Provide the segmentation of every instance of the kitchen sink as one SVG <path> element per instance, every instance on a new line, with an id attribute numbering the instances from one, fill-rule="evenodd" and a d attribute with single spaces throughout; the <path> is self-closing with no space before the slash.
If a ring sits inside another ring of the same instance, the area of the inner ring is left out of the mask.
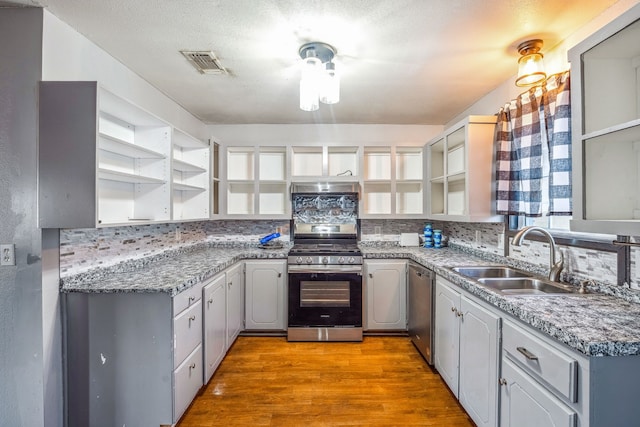
<path id="1" fill-rule="evenodd" d="M 519 270 L 504 266 L 466 266 L 464 267 L 451 267 L 452 270 L 464 276 L 475 279 L 484 278 L 518 278 L 531 277 L 531 274 Z"/>
<path id="2" fill-rule="evenodd" d="M 450 269 L 473 280 L 485 287 L 493 290 L 505 296 L 532 295 L 546 296 L 577 293 L 572 287 L 559 283 L 537 278 L 527 272 L 505 266 L 458 266 Z"/>
<path id="3" fill-rule="evenodd" d="M 557 283 L 530 277 L 512 277 L 508 278 L 481 278 L 477 279 L 478 282 L 487 287 L 500 292 L 506 295 L 537 295 L 560 294 L 569 294 L 574 292 L 570 287 Z"/>

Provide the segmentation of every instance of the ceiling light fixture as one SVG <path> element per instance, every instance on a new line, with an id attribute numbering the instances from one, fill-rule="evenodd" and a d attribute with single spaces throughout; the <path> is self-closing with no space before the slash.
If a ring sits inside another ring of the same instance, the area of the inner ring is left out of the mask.
<path id="1" fill-rule="evenodd" d="M 328 44 L 319 42 L 310 42 L 301 46 L 299 50 L 299 54 L 302 60 L 302 69 L 300 83 L 300 109 L 307 111 L 314 111 L 319 109 L 319 102 L 327 104 L 334 104 L 339 102 L 340 98 L 340 81 L 335 69 L 335 65 L 332 60 L 336 54 L 336 49 Z"/>
<path id="2" fill-rule="evenodd" d="M 546 79 L 546 74 L 544 68 L 543 55 L 539 52 L 543 45 L 543 41 L 540 39 L 533 39 L 520 43 L 518 46 L 518 51 L 521 56 L 518 62 L 518 74 L 515 83 L 518 86 L 532 86 L 544 82 Z"/>

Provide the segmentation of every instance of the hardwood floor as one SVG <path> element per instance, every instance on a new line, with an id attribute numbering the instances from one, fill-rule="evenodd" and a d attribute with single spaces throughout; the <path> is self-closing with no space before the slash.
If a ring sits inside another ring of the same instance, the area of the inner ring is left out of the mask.
<path id="1" fill-rule="evenodd" d="M 239 337 L 211 380 L 187 411 L 178 426 L 183 427 L 232 426 L 468 426 L 474 425 L 440 378 L 423 360 L 407 337 L 366 337 L 362 343 L 290 343 L 279 337 Z"/>

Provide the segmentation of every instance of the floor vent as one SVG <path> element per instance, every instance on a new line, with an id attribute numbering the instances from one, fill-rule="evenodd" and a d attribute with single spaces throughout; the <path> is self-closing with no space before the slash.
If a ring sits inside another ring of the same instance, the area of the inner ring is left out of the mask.
<path id="1" fill-rule="evenodd" d="M 202 74 L 216 74 L 227 75 L 228 73 L 226 69 L 221 65 L 218 59 L 213 52 L 209 51 L 180 51 L 194 67 Z"/>

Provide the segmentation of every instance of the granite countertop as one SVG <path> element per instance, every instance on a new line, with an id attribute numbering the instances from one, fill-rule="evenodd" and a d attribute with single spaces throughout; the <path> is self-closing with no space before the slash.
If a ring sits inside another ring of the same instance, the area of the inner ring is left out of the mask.
<path id="1" fill-rule="evenodd" d="M 611 295 L 597 294 L 542 297 L 530 296 L 505 296 L 484 287 L 452 271 L 448 267 L 464 265 L 499 264 L 455 248 L 429 249 L 392 246 L 380 247 L 361 245 L 364 259 L 411 259 L 432 270 L 468 292 L 587 356 L 613 356 L 640 355 L 640 305 Z M 261 249 L 254 246 L 225 246 L 221 247 L 205 247 L 175 252 L 148 262 L 125 263 L 61 279 L 61 292 L 103 293 L 126 292 L 163 292 L 173 296 L 198 283 L 211 277 L 243 259 L 286 259 L 289 246 L 279 249 Z"/>

